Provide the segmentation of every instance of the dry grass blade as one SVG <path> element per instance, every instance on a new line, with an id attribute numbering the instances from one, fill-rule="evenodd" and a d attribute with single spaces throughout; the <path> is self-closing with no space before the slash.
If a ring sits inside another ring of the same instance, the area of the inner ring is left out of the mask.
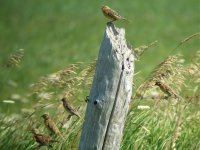
<path id="1" fill-rule="evenodd" d="M 189 65 L 185 67 L 186 71 L 186 73 L 185 71 L 186 75 L 190 76 L 191 78 L 191 79 L 195 80 L 199 80 L 200 82 L 199 77 L 200 79 L 200 51 L 197 51 L 195 54 L 195 55 L 192 60 L 192 61 Z"/>
<path id="2" fill-rule="evenodd" d="M 33 84 L 30 86 L 34 89 L 34 93 L 36 93 L 45 92 L 50 86 L 51 85 L 59 87 L 70 87 L 74 82 L 75 81 L 71 80 L 72 76 L 78 73 L 75 72 L 79 69 L 79 68 L 78 64 L 71 64 L 71 65 L 64 69 L 58 71 L 49 75 L 42 77 L 39 81 L 34 84 Z"/>
<path id="3" fill-rule="evenodd" d="M 77 78 L 79 82 L 80 80 L 79 85 L 84 83 L 86 85 L 90 85 L 91 84 L 94 72 L 95 71 L 96 63 L 97 60 L 96 59 L 90 63 L 86 68 L 81 71 L 78 77 Z"/>
<path id="4" fill-rule="evenodd" d="M 14 54 L 12 54 L 10 55 L 5 64 L 6 67 L 10 67 L 19 66 L 20 63 L 24 55 L 24 50 L 22 49 L 17 50 Z"/>
<path id="5" fill-rule="evenodd" d="M 175 150 L 176 150 L 176 142 L 180 134 L 181 127 L 180 127 L 182 119 L 182 112 L 180 112 L 180 113 L 177 120 L 175 127 L 174 134 L 172 140 L 172 149 Z"/>
<path id="6" fill-rule="evenodd" d="M 192 91 L 194 97 L 200 93 L 200 85 L 199 87 L 200 79 L 200 51 L 197 51 L 195 54 L 195 55 L 191 61 L 191 63 L 186 66 L 185 65 L 185 70 L 184 75 L 188 78 L 187 83 L 187 89 L 188 91 Z M 189 92 L 188 94 L 190 94 Z"/>
<path id="7" fill-rule="evenodd" d="M 157 44 L 158 42 L 159 41 L 155 41 L 153 42 L 148 45 L 143 45 L 139 47 L 134 49 L 134 53 L 137 60 L 145 51 L 146 51 L 151 47 Z"/>
<path id="8" fill-rule="evenodd" d="M 178 44 L 172 51 L 176 50 L 176 49 L 185 43 L 199 36 L 200 36 L 200 32 L 193 34 L 187 37 Z"/>
<path id="9" fill-rule="evenodd" d="M 75 93 L 74 94 L 75 90 L 77 95 L 77 93 L 81 93 L 84 90 L 88 88 L 83 89 L 85 88 L 82 87 L 86 86 L 91 85 L 95 69 L 96 65 L 96 60 L 93 61 L 84 68 L 75 76 L 70 79 L 73 83 L 73 85 L 71 84 L 70 88 L 68 88 L 64 91 L 66 91 L 65 94 L 69 97 L 73 96 Z"/>

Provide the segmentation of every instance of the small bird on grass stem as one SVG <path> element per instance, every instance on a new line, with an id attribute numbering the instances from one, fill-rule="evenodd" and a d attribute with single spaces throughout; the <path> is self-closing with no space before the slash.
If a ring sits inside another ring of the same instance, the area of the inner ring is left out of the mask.
<path id="1" fill-rule="evenodd" d="M 38 149 L 42 146 L 45 146 L 52 147 L 51 143 L 53 142 L 57 142 L 59 141 L 52 140 L 52 138 L 48 135 L 37 133 L 37 130 L 34 128 L 31 130 L 34 138 L 37 143 L 39 143 L 39 144 L 36 149 Z"/>
<path id="2" fill-rule="evenodd" d="M 171 96 L 174 96 L 176 98 L 181 98 L 172 88 L 163 82 L 159 81 L 156 81 L 155 85 L 157 85 L 160 89 L 162 91 L 166 94 L 167 94 L 167 98 Z"/>
<path id="3" fill-rule="evenodd" d="M 63 106 L 66 111 L 70 113 L 70 115 L 76 115 L 77 117 L 81 118 L 80 114 L 78 112 L 68 101 L 66 95 L 60 100 L 63 102 Z"/>
<path id="4" fill-rule="evenodd" d="M 105 5 L 102 5 L 101 9 L 105 17 L 111 20 L 111 22 L 113 22 L 117 20 L 125 20 L 129 22 L 131 22 L 125 18 L 121 16 L 115 11 L 109 7 Z"/>
<path id="5" fill-rule="evenodd" d="M 62 136 L 60 130 L 59 129 L 54 122 L 46 112 L 45 115 L 44 113 L 41 117 L 44 119 L 44 123 L 45 125 L 51 133 L 61 136 Z"/>

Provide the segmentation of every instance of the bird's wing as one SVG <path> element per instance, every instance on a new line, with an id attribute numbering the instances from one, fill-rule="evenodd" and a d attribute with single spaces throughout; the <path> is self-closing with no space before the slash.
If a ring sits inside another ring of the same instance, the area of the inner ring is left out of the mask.
<path id="1" fill-rule="evenodd" d="M 54 130 L 56 126 L 55 123 L 51 120 L 49 120 L 48 125 L 51 130 Z"/>
<path id="2" fill-rule="evenodd" d="M 117 19 L 117 18 L 121 18 L 121 16 L 115 11 L 111 9 L 110 9 L 108 13 L 108 15 Z"/>
<path id="3" fill-rule="evenodd" d="M 37 134 L 35 137 L 35 138 L 38 143 L 45 144 L 46 143 L 45 140 L 44 135 L 40 134 Z"/>

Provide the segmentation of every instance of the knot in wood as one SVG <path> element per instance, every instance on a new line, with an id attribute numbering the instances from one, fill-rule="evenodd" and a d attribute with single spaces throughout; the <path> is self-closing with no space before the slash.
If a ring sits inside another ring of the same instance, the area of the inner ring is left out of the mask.
<path id="1" fill-rule="evenodd" d="M 98 109 L 102 109 L 102 104 L 103 100 L 96 99 L 94 102 L 94 106 L 95 104 Z"/>

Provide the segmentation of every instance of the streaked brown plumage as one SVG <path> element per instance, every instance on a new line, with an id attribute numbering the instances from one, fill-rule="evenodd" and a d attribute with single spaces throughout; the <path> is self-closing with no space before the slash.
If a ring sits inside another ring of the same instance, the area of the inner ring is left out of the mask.
<path id="1" fill-rule="evenodd" d="M 45 125 L 51 133 L 53 133 L 57 135 L 61 135 L 61 133 L 59 129 L 54 122 L 50 117 L 49 115 L 45 113 L 46 114 L 42 115 L 43 119 L 44 119 L 44 123 Z"/>
<path id="2" fill-rule="evenodd" d="M 31 130 L 34 138 L 37 143 L 39 143 L 39 146 L 37 147 L 45 146 L 52 147 L 52 146 L 51 144 L 50 146 L 51 142 L 55 142 L 57 141 L 53 141 L 49 135 L 48 135 L 37 133 L 36 129 L 33 129 Z"/>
<path id="3" fill-rule="evenodd" d="M 125 20 L 129 22 L 131 22 L 125 18 L 121 16 L 115 11 L 109 7 L 105 5 L 102 5 L 101 9 L 105 17 L 111 20 L 111 22 L 118 20 Z"/>
<path id="4" fill-rule="evenodd" d="M 78 112 L 68 101 L 66 96 L 65 96 L 60 100 L 63 102 L 63 106 L 66 111 L 70 113 L 70 115 L 75 115 L 79 117 L 80 119 L 81 117 Z"/>
<path id="5" fill-rule="evenodd" d="M 157 85 L 161 90 L 162 91 L 166 94 L 167 94 L 168 97 L 173 96 L 175 96 L 177 98 L 181 97 L 169 86 L 163 82 L 159 81 L 156 81 L 155 85 Z"/>

